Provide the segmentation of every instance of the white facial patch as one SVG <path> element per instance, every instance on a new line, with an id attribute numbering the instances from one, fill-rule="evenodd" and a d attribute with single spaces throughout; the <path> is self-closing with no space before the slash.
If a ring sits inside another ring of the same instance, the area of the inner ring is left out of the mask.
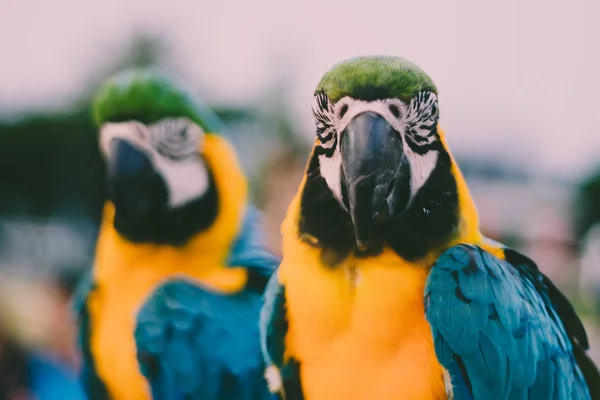
<path id="1" fill-rule="evenodd" d="M 356 115 L 366 112 L 372 112 L 381 116 L 400 134 L 405 154 L 410 164 L 411 176 L 411 201 L 425 183 L 435 168 L 439 154 L 435 149 L 416 153 L 406 141 L 411 141 L 414 146 L 425 146 L 431 144 L 436 138 L 432 132 L 434 125 L 437 121 L 437 98 L 434 93 L 426 92 L 421 92 L 411 100 L 409 105 L 397 99 L 391 99 L 371 101 L 358 100 L 348 97 L 341 98 L 334 106 L 329 101 L 325 94 L 319 92 L 315 97 L 313 104 L 313 110 L 317 123 L 317 128 L 321 151 L 319 155 L 320 171 L 328 186 L 341 205 L 344 207 L 341 192 L 341 153 L 339 143 L 341 134 Z"/>
<path id="2" fill-rule="evenodd" d="M 337 199 L 344 209 L 346 208 L 343 202 L 341 188 L 341 151 L 336 150 L 332 156 L 328 157 L 324 155 L 319 155 L 320 171 L 321 175 L 325 180 L 328 186 L 336 199 Z"/>
<path id="3" fill-rule="evenodd" d="M 437 151 L 429 151 L 422 155 L 415 152 L 408 146 L 404 142 L 404 152 L 409 160 L 411 176 L 411 185 L 410 202 L 415 196 L 419 190 L 425 183 L 435 168 L 437 161 L 439 155 Z"/>
<path id="4" fill-rule="evenodd" d="M 163 120 L 148 126 L 136 121 L 131 121 L 119 123 L 106 123 L 101 127 L 100 136 L 100 148 L 106 158 L 110 157 L 110 144 L 113 139 L 125 140 L 148 157 L 156 172 L 161 175 L 167 187 L 170 208 L 179 207 L 199 198 L 207 192 L 209 183 L 209 176 L 207 166 L 198 153 L 201 149 L 201 144 L 205 134 L 199 126 L 184 118 Z"/>
<path id="5" fill-rule="evenodd" d="M 209 181 L 208 172 L 205 162 L 199 157 L 195 157 L 183 160 L 172 161 L 164 157 L 155 157 L 154 165 L 165 181 L 169 192 L 169 205 L 173 208 L 179 207 L 199 198 L 207 192 Z"/>

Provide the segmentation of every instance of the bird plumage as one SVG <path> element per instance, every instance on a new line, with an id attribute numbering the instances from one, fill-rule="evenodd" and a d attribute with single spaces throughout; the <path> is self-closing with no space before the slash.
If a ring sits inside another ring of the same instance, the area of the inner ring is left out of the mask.
<path id="1" fill-rule="evenodd" d="M 204 117 L 209 112 L 203 110 L 165 76 L 150 69 L 124 72 L 111 79 L 99 90 L 94 106 L 96 119 L 101 128 L 100 145 L 107 159 L 111 194 L 104 210 L 93 269 L 81 286 L 76 304 L 80 318 L 80 337 L 85 360 L 83 377 L 90 398 L 133 399 L 159 398 L 270 399 L 262 374 L 257 324 L 261 293 L 279 260 L 263 247 L 257 212 L 247 201 L 247 184 L 234 150 L 225 138 L 210 129 L 215 125 Z"/>
<path id="2" fill-rule="evenodd" d="M 486 239 L 479 231 L 477 211 L 465 181 L 448 148 L 439 121 L 437 90 L 430 78 L 416 65 L 397 57 L 361 57 L 342 62 L 326 73 L 316 89 L 313 108 L 318 136 L 299 189 L 282 224 L 283 261 L 269 283 L 261 316 L 261 340 L 271 389 L 285 399 L 428 399 L 557 398 L 568 393 L 585 400 L 599 383 L 597 371 L 584 352 L 587 347 L 584 328 L 568 301 L 528 258 Z"/>
<path id="3" fill-rule="evenodd" d="M 567 319 L 562 322 L 552 302 L 565 298 L 551 297 L 547 278 L 542 275 L 532 261 L 510 249 L 503 249 L 503 258 L 496 257 L 479 247 L 466 245 L 457 245 L 449 249 L 437 259 L 428 277 L 425 296 L 427 318 L 431 325 L 438 359 L 450 372 L 456 385 L 468 387 L 471 395 L 454 396 L 458 398 L 493 399 L 542 399 L 590 398 L 586 382 L 573 354 L 572 345 L 587 347 L 587 338 L 583 327 L 571 308 L 563 311 L 563 318 L 574 318 L 572 325 L 566 325 Z M 567 334 L 569 328 L 575 332 L 570 338 Z"/>

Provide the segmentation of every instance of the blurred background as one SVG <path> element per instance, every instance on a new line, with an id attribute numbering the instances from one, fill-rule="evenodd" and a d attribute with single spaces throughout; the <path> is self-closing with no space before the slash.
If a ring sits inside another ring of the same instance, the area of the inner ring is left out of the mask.
<path id="1" fill-rule="evenodd" d="M 393 1 L 305 0 L 294 2 L 259 0 L 248 2 L 131 0 L 92 2 L 73 0 L 2 0 L 0 10 L 0 387 L 25 388 L 6 398 L 27 399 L 27 375 L 15 360 L 39 359 L 62 373 L 61 399 L 80 398 L 72 378 L 79 361 L 68 301 L 79 273 L 90 267 L 106 187 L 103 165 L 97 146 L 97 132 L 90 119 L 90 98 L 97 85 L 109 75 L 125 67 L 155 65 L 190 84 L 189 88 L 210 103 L 222 118 L 250 179 L 254 203 L 265 212 L 264 221 L 272 248 L 279 247 L 279 225 L 300 180 L 315 133 L 310 108 L 313 90 L 322 74 L 336 62 L 358 55 L 385 54 L 402 56 L 420 65 L 438 83 L 442 123 L 451 147 L 465 175 L 479 209 L 483 233 L 525 252 L 564 290 L 582 316 L 591 336 L 593 357 L 600 363 L 600 213 L 600 96 L 600 54 L 596 51 L 600 28 L 596 21 L 600 6 L 596 0 L 551 1 L 543 0 L 488 2 L 468 1 Z"/>

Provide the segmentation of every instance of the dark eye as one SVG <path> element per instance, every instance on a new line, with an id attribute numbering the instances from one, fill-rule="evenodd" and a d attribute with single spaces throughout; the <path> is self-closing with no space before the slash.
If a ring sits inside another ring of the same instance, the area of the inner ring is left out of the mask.
<path id="1" fill-rule="evenodd" d="M 186 120 L 182 119 L 164 119 L 151 127 L 151 141 L 154 148 L 162 155 L 172 160 L 177 160 L 185 158 L 193 154 L 197 151 L 197 145 L 201 134 L 195 134 L 201 132 L 200 128 Z"/>
<path id="2" fill-rule="evenodd" d="M 395 105 L 390 105 L 389 108 L 390 112 L 392 113 L 394 117 L 399 118 L 400 114 L 400 112 L 397 106 Z"/>
<path id="3" fill-rule="evenodd" d="M 347 113 L 348 109 L 348 105 L 343 105 L 340 110 L 339 113 L 339 118 L 343 118 L 346 113 Z"/>

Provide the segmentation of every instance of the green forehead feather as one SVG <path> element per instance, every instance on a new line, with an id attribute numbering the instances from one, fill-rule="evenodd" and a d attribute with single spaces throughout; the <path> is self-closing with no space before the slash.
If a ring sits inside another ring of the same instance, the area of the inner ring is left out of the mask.
<path id="1" fill-rule="evenodd" d="M 390 98 L 398 98 L 407 103 L 416 93 L 423 90 L 430 91 L 437 94 L 436 86 L 429 76 L 420 68 L 414 64 L 400 57 L 382 56 L 371 56 L 367 57 L 359 57 L 344 61 L 336 65 L 325 74 L 317 87 L 317 91 L 324 91 L 333 103 L 346 96 L 367 101 Z"/>
<path id="2" fill-rule="evenodd" d="M 211 132 L 219 131 L 220 123 L 214 113 L 207 107 L 194 100 L 165 75 L 153 69 L 131 69 L 118 73 L 105 81 L 94 95 L 93 110 L 95 122 L 100 125 L 106 122 L 117 122 L 131 120 L 135 120 L 148 124 L 167 117 L 186 117 L 194 121 L 206 131 Z"/>

